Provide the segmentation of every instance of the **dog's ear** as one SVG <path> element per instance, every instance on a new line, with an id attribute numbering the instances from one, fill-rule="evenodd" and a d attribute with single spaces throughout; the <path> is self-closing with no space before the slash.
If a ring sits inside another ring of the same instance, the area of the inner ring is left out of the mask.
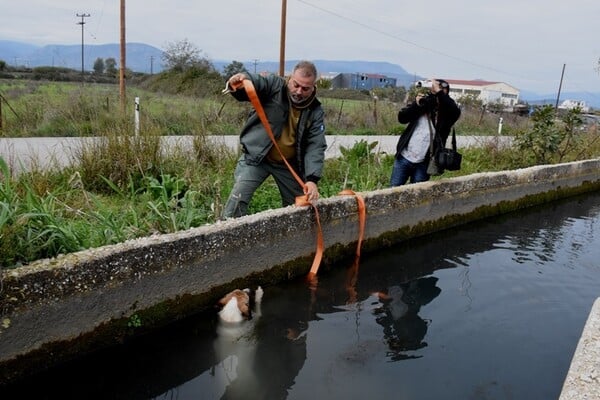
<path id="1" fill-rule="evenodd" d="M 226 305 L 229 300 L 233 297 L 234 293 L 232 292 L 229 293 L 223 297 L 218 301 L 218 305 L 222 307 Z"/>

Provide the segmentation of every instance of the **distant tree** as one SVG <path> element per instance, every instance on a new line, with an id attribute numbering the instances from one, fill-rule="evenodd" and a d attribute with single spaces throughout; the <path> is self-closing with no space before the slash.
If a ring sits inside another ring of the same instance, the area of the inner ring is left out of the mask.
<path id="1" fill-rule="evenodd" d="M 504 111 L 505 107 L 506 106 L 499 101 L 494 101 L 496 102 L 491 102 L 486 105 L 487 110 L 495 114 L 500 114 Z"/>
<path id="2" fill-rule="evenodd" d="M 224 78 L 228 78 L 237 73 L 244 72 L 242 73 L 246 73 L 248 72 L 243 63 L 238 61 L 233 60 L 232 63 L 224 67 L 223 74 L 222 74 Z"/>
<path id="3" fill-rule="evenodd" d="M 116 76 L 117 74 L 117 70 L 116 66 L 117 64 L 115 59 L 113 58 L 107 58 L 105 61 L 105 71 L 107 75 L 112 76 Z"/>
<path id="4" fill-rule="evenodd" d="M 476 110 L 485 110 L 486 108 L 483 103 L 483 101 L 479 99 L 477 95 L 473 94 L 467 94 L 460 96 L 457 100 L 461 107 L 465 109 Z"/>
<path id="5" fill-rule="evenodd" d="M 319 78 L 316 83 L 316 86 L 320 89 L 330 89 L 332 86 L 332 82 L 330 79 L 320 78 Z"/>
<path id="6" fill-rule="evenodd" d="M 104 60 L 101 58 L 97 58 L 94 63 L 93 68 L 95 74 L 100 75 L 104 73 L 105 67 Z"/>
<path id="7" fill-rule="evenodd" d="M 4 71 L 6 70 L 7 64 L 5 61 L 0 59 L 0 71 Z"/>
<path id="8" fill-rule="evenodd" d="M 182 72 L 192 68 L 198 69 L 215 70 L 215 68 L 206 56 L 202 57 L 200 49 L 186 39 L 181 41 L 167 44 L 166 49 L 161 56 L 167 69 L 177 72 Z"/>

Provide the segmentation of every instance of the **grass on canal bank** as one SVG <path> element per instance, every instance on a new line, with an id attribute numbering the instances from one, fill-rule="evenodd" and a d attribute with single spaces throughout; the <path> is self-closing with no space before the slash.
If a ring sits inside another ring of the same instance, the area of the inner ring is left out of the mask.
<path id="1" fill-rule="evenodd" d="M 156 136 L 140 137 L 114 136 L 99 144 L 81 150 L 79 167 L 75 168 L 37 170 L 13 176 L 6 162 L 0 158 L 0 268 L 12 268 L 39 259 L 120 242 L 159 233 L 173 232 L 216 222 L 233 183 L 233 173 L 238 155 L 226 148 L 209 144 L 200 137 L 194 141 L 193 157 L 186 148 L 164 155 L 159 151 Z M 394 155 L 374 153 L 374 144 L 359 140 L 352 148 L 342 148 L 342 157 L 326 160 L 323 177 L 319 185 L 321 196 L 325 198 L 338 194 L 342 189 L 349 188 L 361 193 L 388 187 Z M 436 179 L 478 172 L 520 168 L 534 165 L 532 156 L 518 149 L 501 149 L 491 145 L 484 148 L 470 148 L 462 150 L 463 162 L 461 171 L 447 172 Z M 270 179 L 257 191 L 250 205 L 250 213 L 281 207 L 281 199 L 274 181 Z M 599 145 L 594 141 L 594 146 L 589 146 L 581 159 L 600 154 Z"/>
<path id="2" fill-rule="evenodd" d="M 111 88 L 93 87 L 100 92 L 82 92 L 74 86 L 32 86 L 27 83 L 14 83 L 10 93 L 15 113 L 7 122 L 8 131 L 21 136 L 28 133 L 67 132 L 74 136 L 94 135 L 104 138 L 80 149 L 72 168 L 34 168 L 26 173 L 14 174 L 6 160 L 0 159 L 0 268 L 13 268 L 40 259 L 160 233 L 173 232 L 216 222 L 232 186 L 237 154 L 226 148 L 213 145 L 206 140 L 206 135 L 213 133 L 237 133 L 248 112 L 248 106 L 218 95 L 207 99 L 185 98 L 142 91 L 150 109 L 142 117 L 140 134 L 134 136 L 132 123 L 115 110 L 116 99 Z M 506 117 L 505 127 L 514 137 L 514 146 L 507 150 L 490 145 L 484 148 L 461 149 L 463 156 L 462 169 L 433 179 L 480 172 L 521 168 L 539 164 L 563 162 L 597 157 L 600 153 L 597 129 L 581 130 L 580 112 L 557 116 L 552 107 L 543 107 L 529 118 Z M 342 157 L 326 160 L 323 177 L 319 185 L 321 197 L 330 197 L 347 188 L 364 192 L 388 187 L 394 155 L 374 153 L 375 143 L 360 141 L 351 148 L 342 149 Z M 398 134 L 405 128 L 397 123 L 395 117 L 400 105 L 387 101 L 344 99 L 323 97 L 329 134 Z M 456 127 L 458 134 L 495 133 L 497 115 L 465 107 Z M 280 207 L 281 199 L 274 183 L 270 178 L 256 193 L 250 206 L 250 213 Z M 192 149 L 174 149 L 167 154 L 160 151 L 159 140 L 161 134 L 192 134 L 194 138 Z M 7 94 L 7 87 L 0 87 Z"/>

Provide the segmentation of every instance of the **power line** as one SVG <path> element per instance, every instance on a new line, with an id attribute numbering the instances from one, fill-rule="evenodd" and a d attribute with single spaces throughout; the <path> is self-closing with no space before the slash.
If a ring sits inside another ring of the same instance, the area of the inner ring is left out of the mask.
<path id="1" fill-rule="evenodd" d="M 103 22 L 103 18 L 104 12 L 106 5 L 107 0 L 104 0 L 102 6 L 100 13 L 100 17 L 98 18 L 98 22 L 95 26 L 94 32 L 91 32 L 91 30 L 88 30 L 88 34 L 95 40 L 97 40 L 97 35 Z"/>
<path id="2" fill-rule="evenodd" d="M 445 57 L 467 64 L 511 76 L 520 76 L 510 73 L 491 67 L 480 64 L 449 54 L 427 47 L 392 34 L 351 18 L 345 16 L 308 2 L 304 0 L 296 0 L 299 2 L 324 12 L 362 27 L 393 39 L 401 41 L 410 45 L 430 52 Z"/>

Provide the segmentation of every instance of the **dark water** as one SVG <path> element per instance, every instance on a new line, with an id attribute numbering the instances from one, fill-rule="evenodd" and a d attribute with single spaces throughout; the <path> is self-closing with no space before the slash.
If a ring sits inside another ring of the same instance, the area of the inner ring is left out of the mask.
<path id="1" fill-rule="evenodd" d="M 341 265 L 330 271 L 322 271 L 315 288 L 302 280 L 274 287 L 266 287 L 259 316 L 241 326 L 241 332 L 218 327 L 214 314 L 199 315 L 148 336 L 55 369 L 0 391 L 0 398 L 205 399 L 557 399 L 586 320 L 595 299 L 600 296 L 600 193 L 483 221 L 399 245 L 394 249 L 364 255 L 359 265 Z"/>

